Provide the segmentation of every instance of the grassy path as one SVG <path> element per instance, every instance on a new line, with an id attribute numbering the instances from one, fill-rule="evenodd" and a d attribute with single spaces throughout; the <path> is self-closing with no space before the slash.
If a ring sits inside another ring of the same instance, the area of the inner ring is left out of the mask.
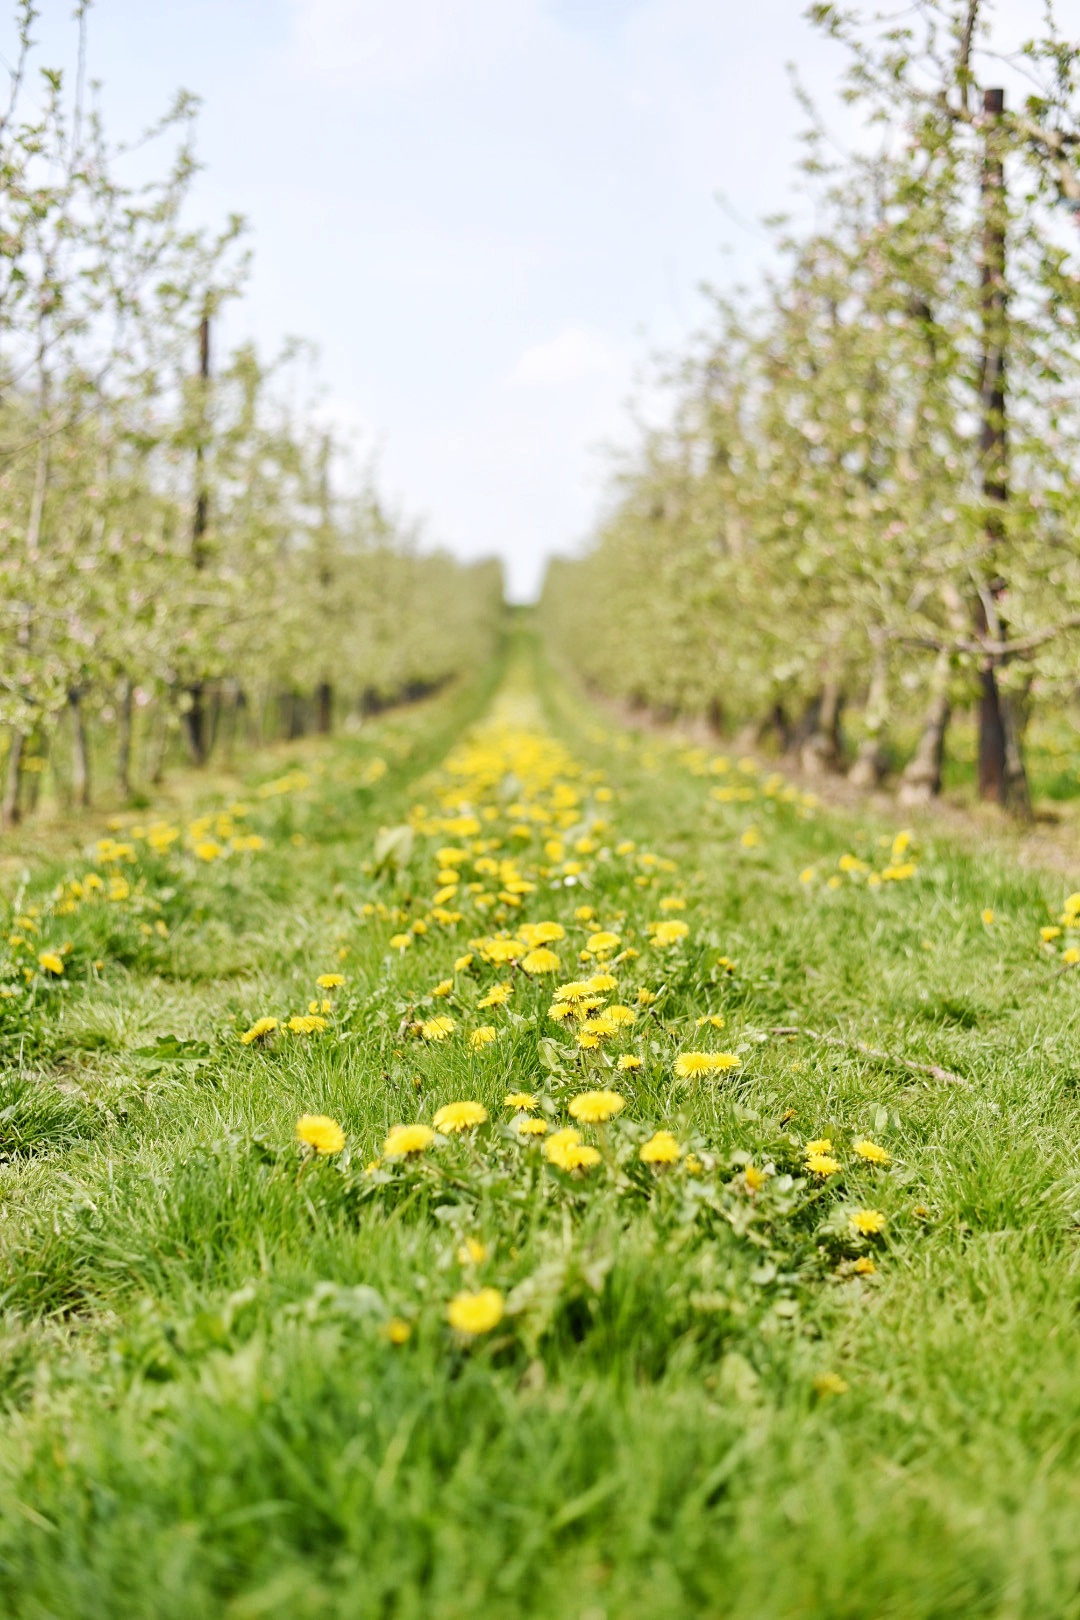
<path id="1" fill-rule="evenodd" d="M 286 769 L 188 824 L 127 826 L 77 864 L 42 864 L 12 899 L 10 961 L 1 971 L 0 1368 L 0 1612 L 21 1617 L 561 1617 L 1060 1617 L 1080 1614 L 1080 1349 L 1077 1336 L 1078 933 L 1060 880 L 906 839 L 903 829 L 822 810 L 776 778 L 598 724 L 521 638 L 490 707 L 482 683 L 328 747 L 314 769 Z"/>

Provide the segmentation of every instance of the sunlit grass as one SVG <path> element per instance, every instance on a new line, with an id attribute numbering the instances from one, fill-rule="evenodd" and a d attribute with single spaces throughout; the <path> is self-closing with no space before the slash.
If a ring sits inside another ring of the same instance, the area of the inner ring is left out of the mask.
<path id="1" fill-rule="evenodd" d="M 488 702 L 483 681 L 326 749 L 308 790 L 258 800 L 259 775 L 242 789 L 267 849 L 203 862 L 186 850 L 132 864 L 134 900 L 50 913 L 48 895 L 92 861 L 42 864 L 19 905 L 41 905 L 34 947 L 70 945 L 62 977 L 16 966 L 0 1014 L 6 1077 L 0 1096 L 3 1438 L 0 1442 L 0 1607 L 15 1616 L 685 1616 L 1033 1616 L 1077 1613 L 1077 1090 L 1077 976 L 1039 928 L 1061 915 L 1068 887 L 994 853 L 959 853 L 926 832 L 896 853 L 900 825 L 826 811 L 754 772 L 600 724 L 519 644 L 506 689 L 520 737 L 547 725 L 584 769 L 573 825 L 514 821 L 529 780 L 494 779 L 477 799 L 497 871 L 474 880 L 497 898 L 479 913 L 463 882 L 432 922 L 443 848 L 476 840 L 438 827 L 448 778 L 428 775 Z M 562 971 L 527 975 L 473 944 L 546 918 Z M 483 1108 L 406 1160 L 385 1156 L 387 1131 L 467 1099 Z M 512 1119 L 575 1127 L 599 1162 L 556 1171 Z M 551 1019 L 554 986 L 610 973 L 617 982 L 580 1021 Z M 580 1049 L 575 1035 L 614 1004 L 634 1012 Z M 323 1116 L 341 1126 L 345 1149 L 316 1129 L 297 1142 L 299 1116 Z M 808 1144 L 828 1142 L 838 1173 L 806 1173 Z M 615 1090 L 623 1106 L 568 1107 L 585 1090 Z M 506 901 L 509 858 L 535 890 Z M 677 1061 L 695 1051 L 739 1058 L 727 1069 Z M 640 1149 L 665 1130 L 674 1144 L 650 1163 Z M 305 1035 L 283 1026 L 303 1015 L 328 1020 Z M 241 1044 L 261 1016 L 279 1027 Z"/>

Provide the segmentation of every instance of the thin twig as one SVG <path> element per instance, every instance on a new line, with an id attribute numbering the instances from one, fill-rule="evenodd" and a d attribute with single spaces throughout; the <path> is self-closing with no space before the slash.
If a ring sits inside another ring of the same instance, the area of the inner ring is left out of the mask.
<path id="1" fill-rule="evenodd" d="M 875 1048 L 861 1041 L 823 1033 L 801 1026 L 777 1026 L 770 1028 L 769 1033 L 773 1035 L 799 1036 L 841 1048 L 858 1051 L 873 1058 L 906 1068 L 911 1071 L 929 1076 L 939 1082 L 967 1088 L 969 1081 L 937 1064 L 926 1064 Z"/>

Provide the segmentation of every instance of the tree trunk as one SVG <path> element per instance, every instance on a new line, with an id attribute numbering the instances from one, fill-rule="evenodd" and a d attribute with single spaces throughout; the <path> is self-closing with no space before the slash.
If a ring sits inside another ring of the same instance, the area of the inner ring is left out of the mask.
<path id="1" fill-rule="evenodd" d="M 875 652 L 865 710 L 866 735 L 860 745 L 858 755 L 849 773 L 849 780 L 856 786 L 869 788 L 879 786 L 886 771 L 886 757 L 882 736 L 887 714 L 888 696 L 888 663 L 883 647 L 877 647 Z"/>
<path id="2" fill-rule="evenodd" d="M 206 713 L 204 701 L 204 687 L 202 682 L 195 682 L 188 689 L 189 704 L 184 713 L 184 722 L 185 734 L 192 763 L 198 767 L 204 766 L 207 758 L 207 736 Z"/>
<path id="3" fill-rule="evenodd" d="M 999 132 L 1004 108 L 1004 90 L 986 89 L 982 98 L 985 130 L 982 181 L 983 224 L 981 278 L 981 303 L 983 342 L 980 395 L 982 421 L 980 438 L 982 494 L 991 507 L 985 524 L 990 558 L 1005 537 L 1004 513 L 1009 499 L 1006 368 L 1008 335 L 1006 240 L 1007 214 L 1006 179 Z M 977 782 L 979 799 L 997 804 L 1023 819 L 1030 819 L 1031 806 L 1018 725 L 1008 693 L 1001 693 L 998 681 L 999 657 L 987 655 L 980 670 L 980 691 Z M 1007 628 L 998 607 L 1007 583 L 991 568 L 993 576 L 975 604 L 974 616 L 977 633 L 1003 642 Z"/>
<path id="4" fill-rule="evenodd" d="M 118 790 L 123 797 L 129 798 L 131 794 L 131 768 L 134 701 L 133 684 L 130 678 L 125 678 L 121 684 L 118 700 L 118 733 L 116 767 L 116 782 Z"/>
<path id="5" fill-rule="evenodd" d="M 281 705 L 282 723 L 285 740 L 290 741 L 298 740 L 306 733 L 305 718 L 303 699 L 297 693 L 287 692 L 281 695 Z"/>
<path id="6" fill-rule="evenodd" d="M 159 700 L 150 735 L 148 750 L 148 775 L 150 783 L 155 786 L 160 786 L 164 778 L 169 736 L 169 717 L 167 703 Z"/>
<path id="7" fill-rule="evenodd" d="M 245 693 L 237 680 L 230 678 L 225 682 L 221 696 L 221 720 L 220 725 L 222 744 L 223 760 L 227 767 L 231 768 L 234 762 L 238 735 L 241 729 L 243 713 L 246 707 Z"/>
<path id="8" fill-rule="evenodd" d="M 212 755 L 217 743 L 218 735 L 222 714 L 222 693 L 220 681 L 216 681 L 211 688 L 206 730 L 206 755 L 208 760 Z"/>
<path id="9" fill-rule="evenodd" d="M 316 721 L 315 728 L 318 733 L 324 735 L 329 734 L 332 730 L 333 693 L 331 685 L 327 680 L 319 683 L 316 689 Z"/>
<path id="10" fill-rule="evenodd" d="M 837 680 L 830 678 L 824 685 L 816 710 L 812 731 L 800 750 L 800 764 L 808 776 L 817 776 L 827 773 L 836 773 L 841 769 L 842 747 L 840 732 L 840 719 L 843 703 L 843 697 Z"/>
<path id="11" fill-rule="evenodd" d="M 945 738 L 951 714 L 949 691 L 949 656 L 943 651 L 939 656 L 935 667 L 931 698 L 916 751 L 903 772 L 897 797 L 899 805 L 910 806 L 928 803 L 941 793 Z"/>
<path id="12" fill-rule="evenodd" d="M 781 754 L 789 752 L 792 744 L 792 730 L 781 702 L 777 700 L 772 705 L 767 713 L 755 728 L 754 746 L 759 747 L 764 743 L 770 732 L 774 734 Z"/>
<path id="13" fill-rule="evenodd" d="M 91 767 L 86 722 L 79 689 L 73 688 L 69 690 L 68 699 L 72 725 L 72 799 L 75 806 L 85 809 L 91 806 Z"/>
<path id="14" fill-rule="evenodd" d="M 22 731 L 12 731 L 7 765 L 7 772 L 3 800 L 0 806 L 0 819 L 5 827 L 11 827 L 18 823 L 21 813 L 20 795 L 22 758 L 26 739 Z"/>
<path id="15" fill-rule="evenodd" d="M 40 751 L 34 755 L 34 769 L 26 773 L 28 779 L 26 788 L 27 810 L 32 816 L 36 812 L 40 797 L 44 772 L 47 764 L 49 751 L 47 739 L 39 737 Z"/>
<path id="16" fill-rule="evenodd" d="M 271 734 L 271 730 L 274 717 L 274 700 L 271 690 L 264 686 L 261 690 L 257 704 L 253 704 L 250 711 L 251 720 L 250 737 L 251 745 L 257 749 L 263 748 Z"/>
<path id="17" fill-rule="evenodd" d="M 1004 801 L 1006 809 L 1023 820 L 1032 820 L 1032 810 L 1029 786 L 1023 754 L 1023 704 L 1013 692 L 999 692 L 999 704 L 1001 713 L 1004 739 Z"/>

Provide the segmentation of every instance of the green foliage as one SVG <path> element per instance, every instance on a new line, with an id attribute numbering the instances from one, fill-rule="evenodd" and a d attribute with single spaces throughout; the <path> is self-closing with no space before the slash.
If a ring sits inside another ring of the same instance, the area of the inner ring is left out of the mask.
<path id="1" fill-rule="evenodd" d="M 321 425 L 309 358 L 294 344 L 269 366 L 248 345 L 219 358 L 215 351 L 220 308 L 241 291 L 247 264 L 238 217 L 216 233 L 192 229 L 185 218 L 194 178 L 194 102 L 182 95 L 134 155 L 108 142 L 100 116 L 54 72 L 44 75 L 42 103 L 24 83 L 35 59 L 29 32 L 34 8 L 21 9 L 21 45 L 0 130 L 0 724 L 9 729 L 4 818 L 14 820 L 35 802 L 51 753 L 60 797 L 88 803 L 91 771 L 107 751 L 125 797 L 135 776 L 157 780 L 182 731 L 200 764 L 220 737 L 230 749 L 249 736 L 320 729 L 399 697 L 429 690 L 490 653 L 502 601 L 498 565 L 463 566 L 419 547 L 417 537 L 377 496 L 370 469 L 351 467 L 349 450 Z M 70 771 L 56 759 L 63 742 L 74 749 Z"/>
<path id="2" fill-rule="evenodd" d="M 1008 695 L 1018 733 L 1032 707 L 1072 696 L 1080 612 L 1078 350 L 1080 279 L 1075 230 L 1062 209 L 1079 197 L 1077 53 L 1049 30 L 1027 50 L 1042 91 L 997 119 L 984 114 L 974 66 L 981 43 L 977 9 L 957 0 L 933 0 L 896 27 L 818 6 L 815 19 L 850 47 L 849 92 L 865 119 L 873 152 L 828 162 L 820 132 L 812 130 L 805 177 L 815 204 L 814 229 L 778 239 L 779 265 L 756 295 L 717 300 L 712 329 L 671 378 L 675 404 L 670 426 L 650 434 L 622 473 L 592 550 L 582 561 L 553 564 L 545 589 L 544 617 L 563 653 L 596 689 L 666 713 L 778 730 L 783 744 L 830 723 L 844 697 L 861 706 L 876 771 L 886 764 L 886 728 L 918 722 L 927 703 L 973 701 L 988 671 Z M 987 165 L 1004 162 L 1008 192 L 987 192 Z M 998 358 L 1006 379 L 1003 407 L 993 392 Z"/>

